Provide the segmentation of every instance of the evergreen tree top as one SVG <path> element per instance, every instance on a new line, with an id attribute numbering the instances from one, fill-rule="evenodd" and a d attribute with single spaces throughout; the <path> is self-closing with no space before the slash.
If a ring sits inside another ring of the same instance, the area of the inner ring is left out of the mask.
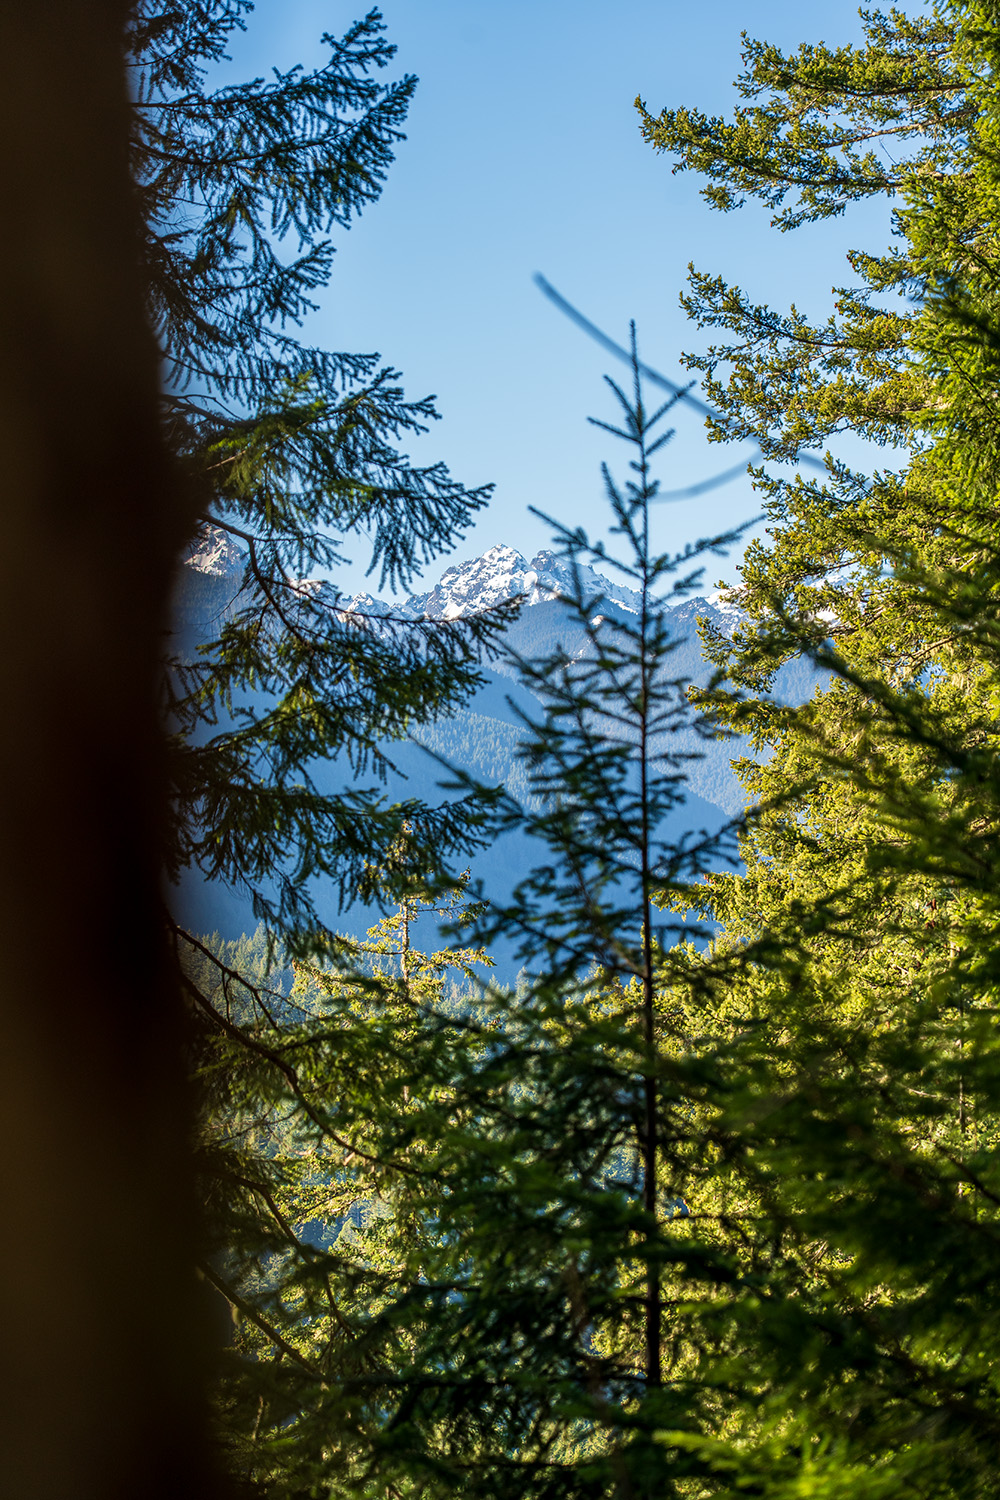
<path id="1" fill-rule="evenodd" d="M 674 171 L 695 170 L 707 179 L 702 195 L 714 207 L 728 212 L 754 197 L 774 211 L 773 225 L 783 231 L 843 212 L 850 201 L 903 191 L 913 176 L 947 171 L 950 139 L 975 117 L 968 94 L 969 68 L 956 56 L 954 27 L 938 8 L 929 16 L 911 17 L 895 11 L 862 11 L 866 45 L 830 48 L 823 44 L 804 44 L 792 55 L 742 33 L 745 69 L 735 82 L 742 101 L 732 124 L 684 107 L 654 115 L 637 99 L 645 138 L 657 149 L 677 156 Z"/>
<path id="2" fill-rule="evenodd" d="M 293 331 L 316 306 L 312 296 L 329 278 L 334 250 L 326 236 L 334 225 L 344 228 L 379 196 L 417 81 L 410 75 L 388 85 L 372 75 L 388 66 L 396 50 L 384 40 L 381 15 L 374 9 L 339 39 L 323 34 L 330 55 L 322 67 L 307 71 L 299 66 L 236 85 L 208 88 L 205 77 L 224 56 L 227 38 L 253 7 L 244 0 L 220 0 L 182 9 L 170 0 L 151 0 L 135 8 L 129 40 L 135 86 L 133 160 L 147 234 L 146 253 L 153 312 L 174 388 L 198 393 L 190 400 L 204 414 L 208 397 L 253 404 L 275 388 L 276 375 L 292 380 L 307 373 L 328 388 L 367 376 L 374 367 L 371 357 L 330 353 L 302 343 Z M 294 243 L 295 253 L 282 255 L 285 241 Z"/>

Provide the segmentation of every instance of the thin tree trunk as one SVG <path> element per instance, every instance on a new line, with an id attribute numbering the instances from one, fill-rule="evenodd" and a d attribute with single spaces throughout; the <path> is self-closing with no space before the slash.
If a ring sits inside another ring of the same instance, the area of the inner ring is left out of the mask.
<path id="1" fill-rule="evenodd" d="M 647 1248 L 652 1249 L 656 1241 L 655 1219 L 657 1207 L 656 1159 L 657 1117 L 656 1079 L 648 1075 L 644 1081 L 644 1206 L 653 1223 L 647 1235 Z M 649 1387 L 661 1384 L 661 1295 L 659 1270 L 651 1258 L 647 1270 L 646 1311 L 646 1379 Z M 648 969 L 643 979 L 644 995 L 644 1028 L 646 1045 L 651 1056 L 655 1039 L 651 974 Z"/>
<path id="2" fill-rule="evenodd" d="M 656 1154 L 658 1133 L 657 1090 L 654 1062 L 655 1033 L 650 852 L 652 833 L 649 803 L 649 720 L 650 688 L 647 637 L 649 627 L 648 570 L 648 498 L 644 501 L 642 534 L 643 582 L 641 600 L 641 629 L 643 645 L 641 673 L 640 772 L 640 795 L 642 814 L 641 891 L 644 922 L 642 944 L 643 1032 L 647 1060 L 644 1081 L 644 1207 L 651 1221 L 647 1233 L 647 1274 L 645 1320 L 646 1385 L 651 1388 L 661 1384 L 661 1293 L 659 1269 L 652 1254 L 656 1244 L 657 1178 Z M 640 449 L 640 475 L 644 494 L 648 493 L 648 472 L 644 440 Z"/>

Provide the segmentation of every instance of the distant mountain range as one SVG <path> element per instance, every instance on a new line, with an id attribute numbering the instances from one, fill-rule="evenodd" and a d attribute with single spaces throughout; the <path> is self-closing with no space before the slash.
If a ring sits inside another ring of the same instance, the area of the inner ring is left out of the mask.
<path id="1" fill-rule="evenodd" d="M 571 637 L 578 628 L 559 599 L 571 586 L 569 564 L 545 550 L 529 559 L 511 546 L 498 545 L 478 557 L 450 566 L 430 590 L 390 604 L 362 592 L 345 598 L 329 583 L 314 584 L 337 612 L 401 618 L 459 618 L 521 594 L 526 604 L 504 637 L 517 654 L 534 657 L 559 643 L 572 653 L 579 644 Z M 441 766 L 428 751 L 492 784 L 503 782 L 516 797 L 527 794 L 524 771 L 515 754 L 525 716 L 533 719 L 543 713 L 539 700 L 516 681 L 516 666 L 502 660 L 484 674 L 485 684 L 455 717 L 422 728 L 416 741 L 390 747 L 397 774 L 386 790 L 390 797 L 416 796 L 428 801 L 440 801 Z M 247 560 L 244 548 L 218 527 L 207 527 L 184 559 L 175 598 L 176 641 L 184 654 L 217 631 L 219 619 L 241 589 Z M 691 746 L 672 744 L 700 756 L 690 762 L 686 803 L 671 819 L 671 832 L 718 828 L 743 807 L 742 794 L 729 761 L 747 752 L 741 741 L 698 742 L 691 731 Z M 699 645 L 697 622 L 701 617 L 728 635 L 740 621 L 740 611 L 725 595 L 715 594 L 663 606 L 677 646 L 671 660 L 671 675 L 704 684 L 711 672 Z M 203 932 L 215 929 L 230 939 L 255 925 L 244 902 L 215 883 L 208 885 L 195 876 L 183 884 L 178 901 L 180 919 Z M 504 898 L 533 855 L 510 836 L 473 863 L 473 871 L 499 899 Z M 586 567 L 580 573 L 603 617 L 633 618 L 641 603 L 638 593 Z M 788 702 L 803 702 L 817 685 L 816 673 L 804 662 L 784 666 L 775 685 L 775 695 Z M 321 902 L 322 916 L 333 926 L 355 930 L 368 924 L 372 913 L 338 913 Z M 319 790 L 335 791 L 347 784 L 346 772 L 335 763 L 316 771 Z"/>
<path id="2" fill-rule="evenodd" d="M 407 618 L 456 619 L 497 605 L 515 596 L 523 596 L 527 608 L 556 601 L 573 587 L 571 564 L 546 549 L 537 553 L 529 561 L 515 548 L 501 544 L 470 560 L 448 567 L 432 590 L 390 603 L 361 592 L 346 596 L 326 582 L 311 586 L 329 595 L 330 607 L 340 611 Z M 246 548 L 219 527 L 207 526 L 183 558 L 181 614 L 198 613 L 198 604 L 217 604 L 220 591 L 231 601 L 241 583 L 247 560 Z M 627 613 L 636 614 L 641 606 L 639 593 L 582 564 L 577 571 L 588 595 L 618 606 Z M 740 619 L 740 610 L 721 592 L 706 596 L 696 596 L 669 611 L 686 610 L 690 604 L 702 605 L 702 612 L 734 624 Z"/>

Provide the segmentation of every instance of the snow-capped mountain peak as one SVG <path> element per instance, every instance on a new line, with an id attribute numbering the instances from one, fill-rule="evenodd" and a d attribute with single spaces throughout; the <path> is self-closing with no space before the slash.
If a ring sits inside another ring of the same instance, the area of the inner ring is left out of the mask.
<path id="1" fill-rule="evenodd" d="M 524 581 L 528 566 L 523 555 L 514 548 L 501 544 L 492 547 L 480 557 L 449 567 L 434 588 L 424 594 L 411 596 L 406 602 L 408 608 L 418 615 L 423 614 L 430 618 L 455 618 L 499 604 L 511 597 L 525 592 Z"/>
<path id="2" fill-rule="evenodd" d="M 536 553 L 530 565 L 535 577 L 532 593 L 537 592 L 538 597 L 532 597 L 529 602 L 538 602 L 543 598 L 550 598 L 573 591 L 573 570 L 568 561 L 547 550 Z M 578 563 L 577 571 L 586 599 L 601 597 L 618 605 L 629 612 L 637 612 L 640 606 L 640 593 L 616 582 L 587 565 Z"/>
<path id="3" fill-rule="evenodd" d="M 243 547 L 227 532 L 215 525 L 204 524 L 181 558 L 182 564 L 200 573 L 219 578 L 242 573 L 247 561 L 247 549 Z"/>
<path id="4" fill-rule="evenodd" d="M 448 568 L 434 588 L 424 594 L 411 596 L 405 604 L 416 615 L 452 619 L 494 606 L 514 596 L 524 595 L 528 605 L 546 602 L 573 591 L 572 571 L 569 563 L 548 550 L 539 551 L 529 561 L 517 550 L 503 543 L 490 548 L 481 556 Z M 578 568 L 586 597 L 602 596 L 633 612 L 638 606 L 639 596 L 632 590 L 614 583 L 588 566 Z"/>

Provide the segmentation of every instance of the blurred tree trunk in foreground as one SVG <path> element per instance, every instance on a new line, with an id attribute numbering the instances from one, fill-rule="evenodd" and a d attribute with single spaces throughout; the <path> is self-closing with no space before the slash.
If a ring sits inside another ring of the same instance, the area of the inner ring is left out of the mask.
<path id="1" fill-rule="evenodd" d="M 3 865 L 0 869 L 0 1192 L 6 1217 L 0 1259 L 4 1399 L 0 1407 L 0 1493 L 34 1500 L 208 1495 L 199 1406 L 186 1127 L 180 1064 L 180 1012 L 160 959 L 157 912 L 162 779 L 154 684 L 172 560 L 189 524 L 160 440 L 157 419 L 157 354 L 145 322 L 127 165 L 126 100 L 120 38 L 126 7 L 115 0 L 52 0 L 44 6 L 8 5 L 0 13 L 2 196 L 8 219 L 0 244 L 4 313 L 0 401 L 4 542 L 0 558 L 0 620 L 7 715 L 1 743 Z"/>

